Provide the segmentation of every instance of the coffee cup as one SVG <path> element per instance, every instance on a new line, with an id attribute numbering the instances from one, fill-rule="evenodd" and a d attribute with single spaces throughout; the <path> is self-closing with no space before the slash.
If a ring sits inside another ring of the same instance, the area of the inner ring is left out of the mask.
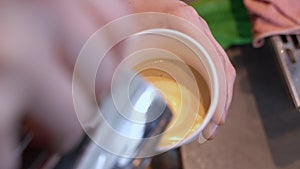
<path id="1" fill-rule="evenodd" d="M 173 113 L 173 120 L 167 129 L 163 134 L 160 142 L 157 147 L 157 151 L 161 152 L 184 145 L 198 138 L 202 135 L 202 131 L 206 127 L 216 111 L 217 105 L 219 101 L 219 80 L 215 65 L 206 49 L 196 40 L 184 33 L 175 30 L 160 28 L 142 31 L 133 35 L 125 41 L 132 46 L 128 49 L 128 53 L 119 66 L 119 68 L 130 68 L 135 71 L 137 75 L 141 75 L 147 81 L 159 90 L 166 100 Z"/>

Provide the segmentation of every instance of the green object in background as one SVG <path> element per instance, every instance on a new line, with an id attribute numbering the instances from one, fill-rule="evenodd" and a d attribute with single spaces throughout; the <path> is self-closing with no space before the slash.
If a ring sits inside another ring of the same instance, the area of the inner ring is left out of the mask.
<path id="1" fill-rule="evenodd" d="M 225 49 L 233 45 L 237 45 L 249 43 L 252 41 L 251 26 L 249 16 L 245 7 L 242 0 L 195 0 L 191 5 L 195 8 L 199 15 L 205 19 L 209 26 L 213 34 L 216 39 L 221 45 Z"/>

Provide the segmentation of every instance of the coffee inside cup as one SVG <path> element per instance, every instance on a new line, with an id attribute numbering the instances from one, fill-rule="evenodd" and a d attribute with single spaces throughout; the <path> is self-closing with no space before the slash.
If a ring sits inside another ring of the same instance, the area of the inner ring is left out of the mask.
<path id="1" fill-rule="evenodd" d="M 171 122 L 168 127 L 168 132 L 165 132 L 160 140 L 159 147 L 163 147 L 175 145 L 179 143 L 192 134 L 199 127 L 203 120 L 209 107 L 210 101 L 210 94 L 209 89 L 203 77 L 199 74 L 197 70 L 190 66 L 188 66 L 193 75 L 197 85 L 197 89 L 192 89 L 183 84 L 175 80 L 176 78 L 172 77 L 171 73 L 159 68 L 159 64 L 163 64 L 161 63 L 176 65 L 180 67 L 183 63 L 179 63 L 179 61 L 173 60 L 163 59 L 165 60 L 154 61 L 156 60 L 148 61 L 145 63 L 140 64 L 137 68 L 144 67 L 139 73 L 142 77 L 158 89 L 165 99 L 167 103 L 173 114 L 173 118 Z M 199 92 L 199 96 L 195 96 L 196 90 L 200 91 Z M 178 74 L 185 72 L 176 72 Z M 184 74 L 179 75 L 184 77 Z M 188 77 L 187 80 L 191 80 Z"/>

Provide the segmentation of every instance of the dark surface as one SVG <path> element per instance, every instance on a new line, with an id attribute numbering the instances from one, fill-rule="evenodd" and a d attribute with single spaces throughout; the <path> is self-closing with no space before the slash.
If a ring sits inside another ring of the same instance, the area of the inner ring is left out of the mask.
<path id="1" fill-rule="evenodd" d="M 283 82 L 271 48 L 267 46 L 258 49 L 254 48 L 250 45 L 246 45 L 233 47 L 226 51 L 237 71 L 237 76 L 234 88 L 233 99 L 225 125 L 219 127 L 217 136 L 214 140 L 201 144 L 196 141 L 182 147 L 183 159 L 183 163 L 186 169 L 300 169 L 300 112 L 296 111 L 288 95 Z"/>
<path id="2" fill-rule="evenodd" d="M 180 150 L 179 148 L 177 149 L 171 150 L 165 153 L 161 154 L 157 156 L 154 156 L 151 161 L 151 169 L 183 169 L 181 156 L 180 154 Z"/>
<path id="3" fill-rule="evenodd" d="M 272 47 L 267 44 L 263 47 L 259 49 L 254 49 L 248 45 L 240 47 L 242 54 L 242 61 L 248 72 L 251 89 L 255 97 L 258 109 L 267 137 L 270 148 L 275 164 L 281 167 L 283 167 L 300 159 L 300 113 L 295 109 L 287 90 L 279 68 L 276 61 Z"/>

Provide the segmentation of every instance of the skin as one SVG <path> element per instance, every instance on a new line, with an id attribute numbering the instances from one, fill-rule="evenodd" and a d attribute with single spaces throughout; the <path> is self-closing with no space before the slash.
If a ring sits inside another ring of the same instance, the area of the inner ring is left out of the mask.
<path id="1" fill-rule="evenodd" d="M 117 18 L 134 12 L 151 10 L 155 8 L 153 3 L 143 5 L 131 0 L 127 2 L 118 0 L 100 1 L 75 1 L 71 0 L 61 1 L 57 0 L 47 1 L 29 0 L 25 3 L 21 3 L 16 0 L 8 1 L 2 0 L 0 4 L 0 21 L 1 25 L 0 34 L 0 146 L 0 169 L 14 169 L 19 167 L 17 154 L 15 154 L 18 141 L 18 132 L 21 126 L 20 120 L 26 119 L 29 128 L 33 131 L 36 141 L 41 146 L 53 152 L 66 153 L 78 144 L 83 135 L 83 131 L 77 119 L 72 100 L 72 71 L 79 52 L 85 42 L 94 32 L 107 23 Z M 110 55 L 103 69 L 105 76 L 96 78 L 96 92 L 100 94 L 108 90 L 111 76 L 120 59 L 116 56 L 122 51 L 116 48 L 111 57 Z M 235 71 L 225 53 L 221 51 L 219 56 L 223 62 L 228 82 L 228 88 L 227 105 L 221 120 L 211 122 L 215 127 L 225 122 L 232 95 L 232 89 L 235 76 Z M 186 18 L 185 11 L 191 9 L 183 6 L 175 0 L 162 0 L 158 9 L 162 12 L 171 13 Z M 215 136 L 216 128 L 208 126 L 205 130 L 205 136 L 210 139 Z M 188 19 L 202 30 L 204 21 L 196 19 Z M 86 96 L 87 104 L 91 96 Z M 200 18 L 194 13 L 194 17 Z M 82 90 L 84 94 L 84 83 Z M 111 6 L 115 10 L 110 10 Z M 82 78 L 85 76 L 83 71 Z"/>
<path id="2" fill-rule="evenodd" d="M 197 12 L 190 6 L 187 5 L 183 2 L 176 0 L 161 0 L 159 4 L 154 1 L 145 1 L 147 2 L 136 0 L 128 0 L 133 8 L 134 12 L 140 13 L 143 12 L 160 12 L 174 15 L 185 19 L 193 24 L 203 32 L 208 38 L 218 54 L 217 56 L 223 64 L 223 68 L 226 75 L 227 85 L 225 90 L 227 91 L 226 100 L 226 104 L 224 108 L 219 108 L 224 111 L 220 111 L 216 113 L 211 121 L 205 129 L 204 128 L 203 134 L 206 139 L 211 140 L 216 136 L 218 126 L 222 125 L 225 123 L 228 112 L 229 107 L 231 103 L 232 97 L 233 87 L 236 75 L 236 72 L 224 50 L 222 48 L 213 37 L 207 24 L 202 18 L 198 16 Z"/>

